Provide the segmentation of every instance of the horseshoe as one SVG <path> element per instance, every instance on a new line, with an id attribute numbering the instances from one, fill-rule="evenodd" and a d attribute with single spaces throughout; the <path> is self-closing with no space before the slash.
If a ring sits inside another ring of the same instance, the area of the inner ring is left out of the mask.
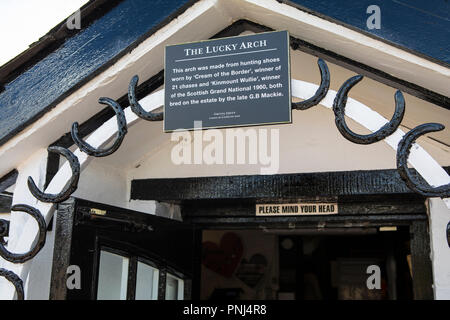
<path id="1" fill-rule="evenodd" d="M 139 79 L 139 78 L 136 74 L 131 80 L 129 85 L 128 92 L 128 98 L 130 105 L 131 109 L 138 117 L 148 121 L 159 121 L 163 120 L 163 114 L 161 111 L 160 113 L 146 112 L 139 103 L 136 98 L 135 93 L 135 89 L 138 83 Z"/>
<path id="2" fill-rule="evenodd" d="M 22 211 L 27 213 L 31 215 L 37 221 L 39 228 L 39 236 L 38 240 L 33 248 L 29 251 L 25 253 L 18 254 L 16 253 L 12 253 L 6 249 L 4 245 L 0 243 L 0 256 L 4 259 L 10 262 L 15 263 L 23 263 L 31 259 L 36 256 L 45 244 L 46 238 L 46 231 L 47 227 L 44 219 L 39 210 L 27 205 L 23 204 L 18 204 L 11 207 L 11 211 Z"/>
<path id="3" fill-rule="evenodd" d="M 79 136 L 79 126 L 78 122 L 73 123 L 72 127 L 71 134 L 73 140 L 80 150 L 92 156 L 97 157 L 104 157 L 109 155 L 115 152 L 120 146 L 127 132 L 127 124 L 125 116 L 123 111 L 118 103 L 112 99 L 104 97 L 99 99 L 99 103 L 102 104 L 108 105 L 114 109 L 117 118 L 118 132 L 115 141 L 112 146 L 106 149 L 96 149 L 86 142 L 82 140 Z"/>
<path id="4" fill-rule="evenodd" d="M 14 272 L 1 268 L 0 269 L 0 277 L 3 277 L 14 285 L 17 295 L 17 300 L 24 300 L 24 296 L 23 281 Z"/>
<path id="5" fill-rule="evenodd" d="M 395 111 L 391 120 L 375 132 L 365 135 L 360 135 L 350 130 L 345 121 L 345 108 L 348 96 L 347 97 L 349 90 L 363 79 L 363 75 L 358 75 L 349 79 L 342 85 L 337 94 L 333 103 L 333 110 L 335 114 L 335 122 L 338 129 L 343 136 L 350 141 L 359 144 L 371 144 L 384 139 L 396 131 L 403 118 L 405 110 L 405 101 L 402 93 L 398 90 L 395 94 Z"/>
<path id="6" fill-rule="evenodd" d="M 320 70 L 321 76 L 321 82 L 319 87 L 314 95 L 310 98 L 306 100 L 296 103 L 292 103 L 292 108 L 299 110 L 305 110 L 310 108 L 320 103 L 320 102 L 327 94 L 329 89 L 330 83 L 330 75 L 328 67 L 325 61 L 319 58 L 317 62 Z"/>
<path id="7" fill-rule="evenodd" d="M 69 185 L 63 188 L 61 192 L 57 194 L 46 194 L 39 190 L 34 181 L 32 177 L 28 176 L 28 188 L 35 198 L 42 202 L 53 203 L 58 203 L 67 200 L 70 196 L 77 188 L 78 183 L 80 175 L 80 164 L 77 157 L 69 150 L 61 147 L 56 146 L 52 146 L 48 148 L 48 152 L 51 152 L 59 154 L 65 157 L 68 161 L 70 165 L 72 171 L 72 175 L 69 182 Z"/>
<path id="8" fill-rule="evenodd" d="M 445 128 L 442 124 L 434 123 L 426 123 L 416 127 L 404 135 L 398 145 L 397 154 L 397 169 L 401 177 L 410 189 L 424 196 L 431 197 L 439 197 L 444 198 L 450 196 L 450 184 L 443 185 L 438 187 L 433 187 L 419 181 L 411 175 L 407 166 L 407 162 L 412 144 L 414 143 L 416 139 L 425 134 L 431 132 L 441 131 Z"/>

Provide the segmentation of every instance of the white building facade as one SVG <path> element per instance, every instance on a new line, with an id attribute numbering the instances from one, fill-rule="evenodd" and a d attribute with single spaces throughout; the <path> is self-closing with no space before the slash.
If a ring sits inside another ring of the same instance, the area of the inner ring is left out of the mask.
<path id="1" fill-rule="evenodd" d="M 450 69 L 445 65 L 302 9 L 292 4 L 271 0 L 199 0 L 188 4 L 136 42 L 124 53 L 98 68 L 96 72 L 59 99 L 52 107 L 0 146 L 0 185 L 6 208 L 0 217 L 4 221 L 0 265 L 4 273 L 0 281 L 0 298 L 5 299 L 201 299 L 220 298 L 238 288 L 243 299 L 450 299 L 449 189 L 450 139 L 447 128 L 450 124 L 449 95 Z M 164 48 L 169 45 L 264 32 L 287 29 L 290 36 L 290 65 L 292 102 L 296 103 L 316 97 L 309 109 L 292 109 L 292 123 L 284 124 L 165 133 L 159 112 L 164 112 Z M 367 136 L 357 143 L 339 132 L 333 105 L 345 82 L 356 75 L 364 75 L 363 79 L 348 92 L 344 118 L 354 136 L 373 134 L 388 123 L 401 104 L 400 90 L 406 111 L 388 135 L 367 144 Z M 270 204 L 334 204 L 339 208 L 335 214 L 264 216 L 257 215 L 257 206 Z M 79 136 L 93 148 L 107 150 L 115 143 L 118 149 L 106 156 L 88 150 L 72 139 L 74 121 L 79 123 Z M 378 266 L 381 271 L 381 288 L 367 288 L 368 265 Z M 126 122 L 119 124 L 120 112 L 97 102 L 102 96 L 120 102 Z M 150 121 L 139 116 L 132 108 L 134 91 L 143 109 L 155 116 Z M 405 166 L 402 156 L 408 160 L 412 183 L 402 178 Z M 233 161 L 227 161 L 228 143 L 235 143 Z M 204 157 L 213 145 L 213 138 L 222 142 L 214 145 L 214 156 Z M 131 79 L 139 75 L 139 86 L 129 88 Z M 38 191 L 30 192 L 29 177 L 33 179 Z M 39 211 L 36 218 L 26 209 L 20 204 Z M 436 126 L 418 127 L 430 123 L 442 124 L 446 129 Z M 183 153 L 184 161 L 175 160 L 180 149 Z M 318 58 L 324 62 L 319 69 Z"/>

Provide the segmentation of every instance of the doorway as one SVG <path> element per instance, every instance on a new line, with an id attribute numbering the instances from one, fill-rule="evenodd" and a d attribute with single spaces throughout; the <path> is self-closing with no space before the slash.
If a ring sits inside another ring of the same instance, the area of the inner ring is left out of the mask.
<path id="1" fill-rule="evenodd" d="M 334 228 L 320 230 L 204 230 L 202 239 L 201 292 L 200 296 L 202 300 L 228 299 L 233 300 L 274 300 L 413 300 L 413 288 L 409 228 L 404 226 L 384 228 Z"/>
<path id="2" fill-rule="evenodd" d="M 210 202 L 203 208 L 208 208 L 208 217 L 188 215 L 187 206 L 183 205 L 183 221 L 175 220 L 75 198 L 58 206 L 56 233 L 61 241 L 55 242 L 51 288 L 51 299 L 175 299 L 229 300 L 234 299 L 314 299 L 334 300 L 359 299 L 432 299 L 432 278 L 426 217 L 402 215 L 397 218 L 389 215 L 350 217 L 344 215 L 335 217 L 278 217 L 262 218 L 246 216 L 221 219 L 216 213 L 223 214 L 224 210 L 216 204 L 213 211 Z M 67 271 L 70 266 L 78 266 L 81 271 L 81 289 L 68 290 L 66 286 Z M 197 200 L 196 213 L 205 212 Z M 231 211 L 226 211 L 242 214 L 242 208 Z"/>

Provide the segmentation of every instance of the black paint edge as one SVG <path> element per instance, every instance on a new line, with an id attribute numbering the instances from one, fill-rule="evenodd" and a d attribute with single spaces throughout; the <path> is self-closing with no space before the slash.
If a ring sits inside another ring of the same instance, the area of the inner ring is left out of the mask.
<path id="1" fill-rule="evenodd" d="M 58 209 L 56 213 L 55 242 L 53 252 L 49 299 L 52 300 L 65 300 L 67 297 L 67 287 L 66 283 L 67 277 L 67 269 L 70 264 L 71 247 L 75 212 L 75 198 L 71 198 L 66 201 L 58 205 Z"/>
<path id="2" fill-rule="evenodd" d="M 430 239 L 428 221 L 413 221 L 410 227 L 410 242 L 411 256 L 412 274 L 414 297 L 415 300 L 434 300 L 433 285 L 432 265 L 430 249 Z"/>
<path id="3" fill-rule="evenodd" d="M 15 184 L 18 176 L 18 171 L 15 169 L 14 169 L 2 177 L 0 179 L 0 193 L 4 192 L 6 189 Z"/>
<path id="4" fill-rule="evenodd" d="M 394 194 L 415 194 L 405 184 L 395 168 L 384 170 L 372 170 L 328 172 L 268 175 L 217 176 L 211 177 L 173 178 L 163 179 L 136 179 L 131 181 L 130 200 L 143 200 L 174 201 L 209 199 L 256 199 L 267 198 L 271 199 L 282 198 L 312 197 L 351 196 Z M 450 172 L 450 167 L 445 167 L 446 171 Z"/>

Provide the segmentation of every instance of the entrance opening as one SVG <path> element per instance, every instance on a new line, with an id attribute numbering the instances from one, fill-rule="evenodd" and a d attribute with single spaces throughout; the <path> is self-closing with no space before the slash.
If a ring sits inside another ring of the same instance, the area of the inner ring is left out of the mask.
<path id="1" fill-rule="evenodd" d="M 202 240 L 202 258 L 200 292 L 200 298 L 205 300 L 224 299 L 263 299 L 332 300 L 378 300 L 413 299 L 409 226 L 402 227 L 313 229 L 279 230 L 204 230 Z"/>

